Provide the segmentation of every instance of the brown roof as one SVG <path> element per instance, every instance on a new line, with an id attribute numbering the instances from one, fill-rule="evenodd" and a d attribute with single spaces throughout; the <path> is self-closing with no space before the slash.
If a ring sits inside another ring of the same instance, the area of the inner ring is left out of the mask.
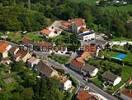
<path id="1" fill-rule="evenodd" d="M 53 47 L 52 43 L 46 42 L 47 41 L 43 41 L 39 42 L 34 42 L 34 45 L 41 47 L 45 47 L 50 48 L 48 47 L 52 48 Z"/>
<path id="2" fill-rule="evenodd" d="M 22 40 L 23 45 L 24 44 L 28 44 L 32 42 L 30 38 L 25 36 L 24 36 Z"/>
<path id="3" fill-rule="evenodd" d="M 77 100 L 97 100 L 94 96 L 88 93 L 88 91 L 82 90 L 80 91 L 79 91 L 78 95 L 76 97 Z"/>
<path id="4" fill-rule="evenodd" d="M 124 89 L 122 92 L 123 94 L 131 98 L 132 98 L 132 90 L 130 89 Z"/>
<path id="5" fill-rule="evenodd" d="M 6 48 L 10 45 L 5 41 L 0 41 L 0 53 L 2 53 L 6 51 Z"/>
<path id="6" fill-rule="evenodd" d="M 22 58 L 27 55 L 28 51 L 22 50 L 24 49 L 20 49 L 20 51 L 19 49 L 15 56 L 17 58 L 18 57 Z"/>
<path id="7" fill-rule="evenodd" d="M 71 27 L 71 23 L 67 21 L 62 21 L 61 23 L 63 28 L 67 29 Z"/>
<path id="8" fill-rule="evenodd" d="M 109 71 L 105 71 L 107 72 L 104 72 L 102 76 L 103 78 L 112 82 L 116 81 L 115 80 L 118 76 L 114 74 Z"/>
<path id="9" fill-rule="evenodd" d="M 18 47 L 12 47 L 9 52 L 12 53 L 13 53 L 17 50 L 15 49 L 18 49 Z"/>
<path id="10" fill-rule="evenodd" d="M 44 35 L 49 35 L 51 31 L 47 28 L 43 29 L 39 32 Z"/>
<path id="11" fill-rule="evenodd" d="M 50 77 L 52 73 L 54 70 L 53 68 L 47 65 L 41 61 L 40 61 L 37 66 L 38 71 L 43 74 L 47 76 L 48 77 Z"/>
<path id="12" fill-rule="evenodd" d="M 81 68 L 83 67 L 84 63 L 80 62 L 75 59 L 71 61 L 71 65 L 75 67 L 80 69 Z"/>

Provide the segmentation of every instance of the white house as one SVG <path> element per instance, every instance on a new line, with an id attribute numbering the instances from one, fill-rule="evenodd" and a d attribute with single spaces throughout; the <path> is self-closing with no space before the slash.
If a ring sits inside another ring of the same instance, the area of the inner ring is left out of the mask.
<path id="1" fill-rule="evenodd" d="M 66 80 L 63 84 L 63 89 L 67 91 L 69 89 L 72 87 L 72 81 L 70 80 Z"/>
<path id="2" fill-rule="evenodd" d="M 59 47 L 53 47 L 55 48 L 51 51 L 56 54 L 64 55 L 68 52 L 67 47 L 61 46 L 57 46 Z"/>
<path id="3" fill-rule="evenodd" d="M 40 59 L 34 58 L 36 57 L 31 57 L 27 62 L 30 68 L 31 67 L 32 68 L 40 62 Z"/>
<path id="4" fill-rule="evenodd" d="M 107 71 L 103 73 L 102 78 L 108 83 L 113 85 L 114 86 L 115 86 L 120 83 L 122 79 L 121 78 L 121 77 L 114 74 L 109 71 Z"/>
<path id="5" fill-rule="evenodd" d="M 90 30 L 85 30 L 87 31 L 82 32 L 79 34 L 79 38 L 84 41 L 94 40 L 95 38 L 95 32 Z"/>
<path id="6" fill-rule="evenodd" d="M 52 23 L 53 24 L 48 27 L 41 30 L 40 33 L 41 34 L 45 36 L 50 37 L 50 38 L 55 37 L 59 35 L 60 35 L 63 30 L 60 28 L 61 24 L 61 21 L 55 21 Z"/>
<path id="7" fill-rule="evenodd" d="M 59 75 L 58 80 L 60 81 L 60 85 L 61 89 L 65 90 L 66 91 L 70 89 L 71 89 L 72 85 L 72 81 L 67 78 L 67 76 Z"/>

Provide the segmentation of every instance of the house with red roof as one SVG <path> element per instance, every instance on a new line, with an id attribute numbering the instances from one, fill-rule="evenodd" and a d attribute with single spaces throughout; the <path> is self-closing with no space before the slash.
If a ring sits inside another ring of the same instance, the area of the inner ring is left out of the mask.
<path id="1" fill-rule="evenodd" d="M 86 64 L 77 60 L 78 59 L 73 59 L 71 62 L 69 67 L 77 72 L 81 73 L 83 68 L 85 65 Z"/>
<path id="2" fill-rule="evenodd" d="M 5 58 L 8 57 L 8 52 L 11 48 L 12 46 L 5 41 L 0 41 L 0 56 L 1 58 Z"/>
<path id="3" fill-rule="evenodd" d="M 63 30 L 60 28 L 61 24 L 61 20 L 56 20 L 58 21 L 55 21 L 51 24 L 53 25 L 49 25 L 51 26 L 45 28 L 40 31 L 40 34 L 44 35 L 44 36 L 52 38 L 52 37 L 56 37 L 56 36 L 60 35 Z"/>
<path id="4" fill-rule="evenodd" d="M 67 21 L 71 23 L 71 31 L 75 33 L 79 33 L 79 30 L 82 28 L 86 28 L 86 26 L 85 19 L 80 18 L 76 18 L 74 19 L 70 19 Z"/>
<path id="5" fill-rule="evenodd" d="M 97 99 L 94 95 L 90 94 L 87 90 L 80 90 L 77 95 L 76 98 L 76 100 L 97 100 Z"/>

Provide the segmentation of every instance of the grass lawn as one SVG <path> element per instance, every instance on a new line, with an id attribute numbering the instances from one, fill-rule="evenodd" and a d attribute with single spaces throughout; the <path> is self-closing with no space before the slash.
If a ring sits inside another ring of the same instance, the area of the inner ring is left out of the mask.
<path id="1" fill-rule="evenodd" d="M 122 76 L 122 81 L 126 82 L 124 81 L 127 81 L 131 76 L 132 78 L 132 67 L 130 66 L 124 66 L 122 69 L 121 78 Z"/>
<path id="2" fill-rule="evenodd" d="M 111 40 L 116 41 L 132 41 L 132 39 L 127 38 L 123 37 L 116 37 Z"/>
<path id="3" fill-rule="evenodd" d="M 31 40 L 36 41 L 42 41 L 43 39 L 43 37 L 42 37 L 36 33 L 30 32 L 31 33 L 27 33 L 25 36 L 30 38 Z"/>
<path id="4" fill-rule="evenodd" d="M 129 52 L 127 55 L 127 57 L 122 61 L 132 62 L 132 53 Z"/>
<path id="5" fill-rule="evenodd" d="M 103 54 L 107 57 L 111 57 L 109 58 L 117 56 L 120 52 L 108 51 L 104 50 L 106 51 L 103 51 Z M 126 61 L 132 63 L 132 53 L 130 52 L 128 52 L 126 58 L 125 58 L 121 61 Z"/>
<path id="6" fill-rule="evenodd" d="M 13 32 L 9 32 L 11 33 L 7 34 L 9 39 L 14 42 L 18 43 L 22 40 L 22 36 L 21 33 Z"/>
<path id="7" fill-rule="evenodd" d="M 94 78 L 90 80 L 99 87 L 102 87 L 103 82 L 97 77 Z"/>
<path id="8" fill-rule="evenodd" d="M 58 63 L 65 64 L 67 63 L 70 57 L 69 56 L 59 55 L 53 54 L 55 55 L 50 55 L 49 58 L 50 58 L 58 62 Z"/>
<path id="9" fill-rule="evenodd" d="M 104 56 L 110 57 L 110 58 L 117 55 L 119 53 L 117 52 L 112 51 L 104 50 L 103 52 Z"/>
<path id="10" fill-rule="evenodd" d="M 0 32 L 0 36 L 4 35 L 2 34 L 4 33 Z"/>

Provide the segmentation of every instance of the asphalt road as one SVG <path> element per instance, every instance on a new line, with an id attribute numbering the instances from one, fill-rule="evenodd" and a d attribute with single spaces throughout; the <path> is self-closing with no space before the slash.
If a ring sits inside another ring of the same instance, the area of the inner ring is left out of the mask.
<path id="1" fill-rule="evenodd" d="M 36 52 L 35 50 L 34 52 L 36 55 L 41 57 L 42 58 L 46 58 L 45 61 L 47 64 L 52 65 L 56 68 L 62 69 L 67 73 L 68 73 L 79 82 L 80 86 L 87 86 L 91 89 L 90 90 L 103 96 L 109 100 L 116 100 L 118 99 L 113 96 L 105 92 L 98 87 L 92 83 L 89 83 L 84 80 L 82 75 L 79 74 L 69 68 L 62 64 L 60 64 L 56 62 L 53 60 L 47 58 L 48 53 Z M 18 46 L 17 44 L 10 42 L 9 42 L 11 45 Z"/>
<path id="2" fill-rule="evenodd" d="M 83 78 L 83 76 L 75 72 L 69 68 L 52 60 L 48 60 L 48 63 L 50 63 L 50 65 L 54 65 L 55 68 L 61 68 L 67 73 L 68 73 L 80 83 L 80 86 L 86 86 L 90 87 L 90 89 L 91 91 L 99 94 L 103 96 L 109 100 L 117 100 L 117 98 L 105 92 L 98 87 L 92 83 L 86 82 Z"/>

